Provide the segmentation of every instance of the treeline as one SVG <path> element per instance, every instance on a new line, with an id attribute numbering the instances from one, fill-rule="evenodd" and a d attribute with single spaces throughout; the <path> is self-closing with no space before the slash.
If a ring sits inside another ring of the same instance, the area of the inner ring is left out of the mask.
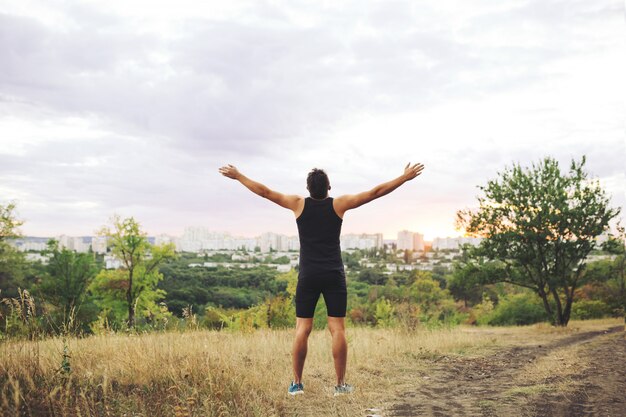
<path id="1" fill-rule="evenodd" d="M 253 268 L 197 267 L 190 268 L 189 264 L 196 263 L 200 260 L 193 254 L 183 254 L 178 258 L 163 265 L 160 270 L 164 277 L 157 287 L 166 292 L 164 300 L 170 310 L 177 315 L 182 315 L 183 309 L 191 307 L 195 311 L 200 311 L 209 306 L 231 309 L 245 309 L 262 302 L 269 296 L 280 293 L 286 290 L 286 283 L 275 279 L 277 275 L 276 269 L 265 266 L 261 266 Z"/>
<path id="2" fill-rule="evenodd" d="M 389 249 L 343 253 L 348 282 L 348 320 L 351 325 L 417 327 L 455 325 L 460 323 L 501 325 L 524 324 L 545 321 L 565 327 L 571 318 L 585 319 L 607 316 L 626 316 L 625 231 L 619 224 L 599 248 L 598 237 L 605 235 L 622 209 L 610 207 L 610 200 L 597 180 L 590 179 L 584 169 L 585 157 L 573 162 L 567 172 L 562 172 L 554 159 L 548 158 L 528 168 L 514 165 L 480 188 L 484 195 L 478 197 L 479 208 L 457 212 L 457 224 L 470 235 L 484 238 L 478 247 L 466 246 L 450 268 L 439 266 L 430 271 L 406 271 L 389 274 L 381 268 L 362 268 L 362 260 L 381 264 L 398 261 L 398 252 Z M 107 237 L 110 252 L 121 264 L 121 269 L 103 270 L 102 259 L 93 253 L 81 254 L 59 248 L 53 240 L 49 246 L 50 262 L 46 265 L 26 261 L 24 255 L 10 246 L 8 240 L 17 236 L 21 222 L 16 218 L 13 204 L 0 205 L 0 336 L 35 336 L 62 333 L 85 334 L 124 330 L 161 330 L 191 327 L 246 329 L 293 326 L 295 322 L 294 298 L 297 279 L 296 270 L 283 275 L 265 265 L 253 268 L 189 267 L 190 263 L 201 264 L 210 257 L 175 253 L 172 245 L 151 245 L 136 219 L 115 217 L 98 234 Z M 326 320 L 324 301 L 319 301 L 314 325 L 322 327 Z M 222 254 L 210 258 L 217 263 L 227 261 Z M 405 252 L 402 257 L 407 263 L 412 257 Z M 588 261 L 593 255 L 601 255 L 595 262 Z"/>

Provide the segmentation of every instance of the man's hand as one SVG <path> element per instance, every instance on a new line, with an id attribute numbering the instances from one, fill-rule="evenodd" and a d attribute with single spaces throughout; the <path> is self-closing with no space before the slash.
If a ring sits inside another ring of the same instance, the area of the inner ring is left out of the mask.
<path id="1" fill-rule="evenodd" d="M 406 181 L 409 181 L 420 175 L 423 169 L 424 169 L 424 165 L 420 163 L 417 163 L 411 166 L 409 162 L 405 168 L 404 173 L 403 175 Z"/>
<path id="2" fill-rule="evenodd" d="M 230 164 L 227 165 L 220 168 L 219 167 L 219 172 L 223 175 L 229 178 L 234 179 L 238 179 L 241 175 L 241 174 L 236 167 Z"/>

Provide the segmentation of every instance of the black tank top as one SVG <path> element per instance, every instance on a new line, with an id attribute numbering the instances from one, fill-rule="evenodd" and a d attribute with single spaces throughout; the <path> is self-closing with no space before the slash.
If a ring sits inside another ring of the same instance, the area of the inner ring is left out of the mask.
<path id="1" fill-rule="evenodd" d="M 340 236 L 342 220 L 335 212 L 333 206 L 333 198 L 329 197 L 323 200 L 317 200 L 307 197 L 305 201 L 303 211 L 296 220 L 298 226 L 300 246 L 299 277 L 303 277 L 330 272 L 344 272 L 340 246 Z"/>

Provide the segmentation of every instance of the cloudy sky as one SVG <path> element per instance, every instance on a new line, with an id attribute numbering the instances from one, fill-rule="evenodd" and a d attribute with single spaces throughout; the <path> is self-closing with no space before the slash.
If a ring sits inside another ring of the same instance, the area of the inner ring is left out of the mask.
<path id="1" fill-rule="evenodd" d="M 0 0 L 0 204 L 16 201 L 24 235 L 90 235 L 115 213 L 136 217 L 150 234 L 181 234 L 186 226 L 199 226 L 249 237 L 268 231 L 295 235 L 297 231 L 292 213 L 254 195 L 216 170 L 225 163 L 235 164 L 244 174 L 284 193 L 306 195 L 305 178 L 311 167 L 324 168 L 330 176 L 333 196 L 363 191 L 399 175 L 407 162 L 423 162 L 426 168 L 422 175 L 390 195 L 345 215 L 343 232 L 380 232 L 392 239 L 401 228 L 422 232 L 426 238 L 459 234 L 453 229 L 456 210 L 475 206 L 479 186 L 513 163 L 528 165 L 550 155 L 566 165 L 586 154 L 588 171 L 606 187 L 615 206 L 624 207 L 625 174 L 624 77 L 626 71 L 624 3 L 618 0 L 326 1 L 120 1 Z"/>

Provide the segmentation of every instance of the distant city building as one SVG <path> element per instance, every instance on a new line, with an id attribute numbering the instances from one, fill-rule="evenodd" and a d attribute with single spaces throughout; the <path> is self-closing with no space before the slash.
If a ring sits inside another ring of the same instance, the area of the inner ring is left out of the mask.
<path id="1" fill-rule="evenodd" d="M 47 243 L 51 238 L 27 237 L 25 238 L 21 238 L 10 240 L 9 243 L 18 250 L 23 252 L 34 251 L 43 251 L 47 249 Z"/>
<path id="2" fill-rule="evenodd" d="M 264 253 L 270 252 L 271 250 L 275 250 L 275 251 L 279 249 L 279 244 L 281 240 L 279 235 L 270 232 L 262 234 L 259 238 L 259 244 L 261 252 Z"/>
<path id="3" fill-rule="evenodd" d="M 89 251 L 91 247 L 92 237 L 88 236 L 84 237 L 74 237 L 65 235 L 61 235 L 54 238 L 57 240 L 59 248 L 64 249 L 75 251 L 79 253 L 85 253 Z"/>
<path id="4" fill-rule="evenodd" d="M 173 237 L 166 234 L 161 234 L 154 237 L 154 244 L 157 245 L 161 245 L 166 244 L 175 243 L 176 239 L 176 238 Z"/>
<path id="5" fill-rule="evenodd" d="M 413 236 L 413 250 L 416 251 L 424 251 L 425 247 L 424 238 L 423 234 L 418 233 L 414 233 Z"/>
<path id="6" fill-rule="evenodd" d="M 397 249 L 400 250 L 423 251 L 425 248 L 423 234 L 413 232 L 406 230 L 398 232 L 397 245 Z"/>
<path id="7" fill-rule="evenodd" d="M 50 257 L 49 256 L 45 256 L 39 253 L 27 253 L 25 256 L 28 261 L 33 262 L 40 262 L 44 265 L 47 265 Z"/>
<path id="8" fill-rule="evenodd" d="M 397 249 L 400 250 L 413 250 L 413 232 L 407 231 L 409 230 L 404 230 L 397 233 Z"/>
<path id="9" fill-rule="evenodd" d="M 383 247 L 383 236 L 380 232 L 379 234 L 346 234 L 341 236 L 340 238 L 341 250 L 352 249 L 378 249 Z"/>
<path id="10" fill-rule="evenodd" d="M 105 265 L 105 269 L 118 269 L 122 267 L 122 261 L 115 257 L 111 255 L 105 255 L 104 260 Z"/>
<path id="11" fill-rule="evenodd" d="M 452 250 L 458 250 L 460 246 L 465 244 L 469 244 L 473 246 L 478 246 L 482 240 L 481 238 L 459 237 L 448 237 L 442 238 L 438 237 L 433 240 L 432 246 L 433 250 L 441 250 L 445 249 Z"/>
<path id="12" fill-rule="evenodd" d="M 212 232 L 205 228 L 201 227 L 187 227 L 180 238 L 173 240 L 178 251 L 193 252 L 198 252 L 210 250 L 234 250 L 242 248 L 249 251 L 253 251 L 258 244 L 257 239 L 253 238 L 249 238 L 233 237 L 228 233 Z"/>
<path id="13" fill-rule="evenodd" d="M 93 252 L 97 253 L 98 254 L 103 254 L 107 253 L 107 248 L 108 244 L 107 237 L 103 236 L 97 236 L 92 238 L 91 243 L 92 248 Z"/>

